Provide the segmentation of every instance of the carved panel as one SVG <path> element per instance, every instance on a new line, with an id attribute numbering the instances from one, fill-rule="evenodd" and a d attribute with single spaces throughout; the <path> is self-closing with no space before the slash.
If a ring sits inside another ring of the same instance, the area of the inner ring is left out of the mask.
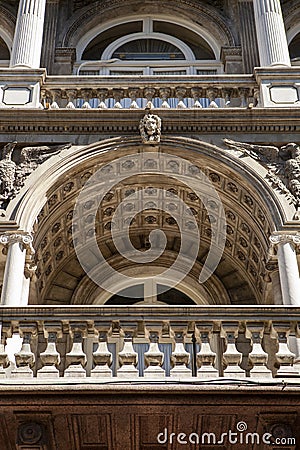
<path id="1" fill-rule="evenodd" d="M 170 446 L 167 444 L 158 444 L 157 437 L 166 427 L 169 431 L 174 429 L 174 414 L 167 414 L 151 413 L 151 421 L 149 421 L 149 415 L 145 414 L 143 415 L 137 414 L 131 416 L 132 430 L 132 436 L 136 436 L 136 443 L 133 439 L 132 446 L 132 450 L 167 450 Z"/>
<path id="2" fill-rule="evenodd" d="M 86 414 L 82 415 L 72 415 L 71 420 L 73 431 L 74 445 L 74 449 L 81 450 L 89 450 L 92 448 L 99 450 L 114 450 L 113 441 L 111 417 L 109 414 Z"/>

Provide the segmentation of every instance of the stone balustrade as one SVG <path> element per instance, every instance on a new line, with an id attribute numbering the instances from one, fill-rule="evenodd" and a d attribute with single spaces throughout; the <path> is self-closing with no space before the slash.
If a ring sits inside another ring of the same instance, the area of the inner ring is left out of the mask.
<path id="1" fill-rule="evenodd" d="M 244 108 L 259 105 L 259 90 L 252 76 L 246 75 L 204 75 L 200 76 L 186 76 L 183 82 L 171 76 L 142 76 L 136 77 L 118 76 L 102 77 L 88 76 L 73 76 L 69 77 L 55 76 L 48 76 L 41 90 L 41 105 L 47 109 L 57 109 L 62 108 L 73 109 L 78 108 L 85 109 L 96 108 L 103 109 L 112 108 L 116 109 L 129 108 L 133 109 L 149 107 L 154 108 L 205 108 L 240 107 Z"/>
<path id="2" fill-rule="evenodd" d="M 139 380 L 186 379 L 206 382 L 210 379 L 230 379 L 277 382 L 283 379 L 300 379 L 297 340 L 300 335 L 298 323 L 300 318 L 300 308 L 290 306 L 246 307 L 194 306 L 188 307 L 138 306 L 124 307 L 96 306 L 76 307 L 31 307 L 19 308 L 1 307 L 2 334 L 0 344 L 0 382 L 17 382 L 35 378 L 41 382 L 49 380 L 79 379 L 85 382 L 124 380 Z M 290 348 L 290 342 L 295 346 Z"/>

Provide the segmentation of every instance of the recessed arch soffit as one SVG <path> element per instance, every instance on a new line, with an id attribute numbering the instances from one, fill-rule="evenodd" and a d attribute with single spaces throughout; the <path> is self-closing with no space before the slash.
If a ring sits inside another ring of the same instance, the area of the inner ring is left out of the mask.
<path id="1" fill-rule="evenodd" d="M 226 240 L 223 258 L 216 273 L 228 290 L 234 286 L 231 296 L 232 302 L 238 301 L 238 296 L 243 302 L 241 291 L 251 291 L 250 298 L 244 302 L 263 302 L 265 287 L 264 277 L 265 271 L 265 262 L 268 258 L 269 236 L 275 227 L 270 206 L 263 203 L 268 196 L 255 191 L 255 187 L 241 174 L 235 171 L 225 163 L 219 155 L 217 159 L 198 150 L 198 154 L 190 152 L 181 145 L 176 146 L 170 145 L 161 146 L 165 153 L 183 156 L 190 161 L 191 170 L 201 170 L 208 177 L 220 196 L 224 207 L 226 218 Z M 83 185 L 96 170 L 106 170 L 114 164 L 113 160 L 118 157 L 116 152 L 107 152 L 99 156 L 94 156 L 72 169 L 57 181 L 47 194 L 48 200 L 40 212 L 37 221 L 35 238 L 38 260 L 38 283 L 41 299 L 49 294 L 49 285 L 54 284 L 59 292 L 59 278 L 64 268 L 74 268 L 69 281 L 68 296 L 72 297 L 72 294 L 83 274 L 76 260 L 72 240 L 72 221 L 75 200 Z M 213 200 L 207 210 L 197 196 L 187 186 L 168 181 L 159 180 L 156 175 L 150 174 L 145 177 L 134 176 L 130 178 L 130 168 L 133 162 L 128 155 L 128 178 L 126 182 L 115 187 L 102 202 L 96 227 L 98 242 L 107 260 L 116 259 L 116 253 L 111 240 L 112 216 L 117 206 L 121 201 L 126 203 L 126 196 L 143 189 L 149 197 L 149 209 L 137 215 L 131 226 L 133 232 L 134 244 L 137 248 L 145 248 L 149 232 L 156 228 L 163 229 L 169 239 L 167 248 L 170 254 L 175 254 L 179 244 L 177 227 L 170 213 L 155 210 L 156 190 L 161 189 L 169 194 L 170 208 L 174 207 L 172 195 L 176 193 L 188 206 L 189 210 L 183 222 L 187 232 L 192 225 L 191 216 L 195 218 L 201 234 L 201 245 L 198 257 L 199 264 L 203 264 L 210 244 L 212 230 L 210 224 L 214 222 L 216 213 Z M 86 232 L 88 236 L 92 227 L 89 209 L 93 206 L 87 201 L 82 211 L 82 218 L 87 225 Z M 128 146 L 124 154 L 136 153 L 137 147 Z M 130 201 L 128 203 L 128 216 L 132 216 Z M 216 147 L 198 143 L 202 148 Z M 170 157 L 170 166 L 172 169 L 172 157 Z M 237 286 L 232 285 L 234 277 Z"/>
<path id="2" fill-rule="evenodd" d="M 63 47 L 77 47 L 78 43 L 92 28 L 96 28 L 100 25 L 110 21 L 116 17 L 120 18 L 129 16 L 139 18 L 143 16 L 179 17 L 204 29 L 220 43 L 220 46 L 235 46 L 235 39 L 231 30 L 227 23 L 226 17 L 214 7 L 201 4 L 195 0 L 159 1 L 151 1 L 142 2 L 134 0 L 127 2 L 123 2 L 119 0 L 104 0 L 101 4 L 97 3 L 87 6 L 77 11 L 66 24 L 59 40 Z"/>
<path id="3" fill-rule="evenodd" d="M 6 44 L 10 52 L 11 50 L 13 41 L 15 25 L 16 20 L 12 13 L 5 8 L 1 5 L 0 6 L 0 35 Z"/>
<path id="4" fill-rule="evenodd" d="M 300 13 L 300 8 L 299 4 L 300 3 L 296 4 L 293 2 L 289 1 L 287 2 L 282 4 L 282 8 L 284 17 L 285 27 L 286 30 L 288 43 L 290 43 L 297 34 L 300 33 L 299 17 Z"/>

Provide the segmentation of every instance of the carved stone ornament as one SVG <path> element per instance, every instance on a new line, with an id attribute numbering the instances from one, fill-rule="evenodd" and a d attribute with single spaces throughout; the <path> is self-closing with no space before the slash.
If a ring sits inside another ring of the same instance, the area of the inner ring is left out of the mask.
<path id="1" fill-rule="evenodd" d="M 271 244 L 276 245 L 290 243 L 295 244 L 297 247 L 300 243 L 300 234 L 290 235 L 284 234 L 280 234 L 278 235 L 272 235 L 270 236 L 270 240 Z"/>
<path id="2" fill-rule="evenodd" d="M 13 152 L 18 142 L 11 142 L 4 146 L 1 152 L 0 161 L 0 212 L 3 214 L 10 200 L 12 200 L 19 192 L 24 185 L 27 178 L 37 167 L 52 156 L 71 146 L 71 144 L 50 147 L 48 146 L 25 147 L 21 150 L 19 160 L 18 162 L 14 162 L 12 159 Z"/>
<path id="3" fill-rule="evenodd" d="M 33 422 L 27 422 L 29 423 L 24 423 L 19 426 L 18 433 L 19 442 L 23 444 L 36 444 L 40 442 L 43 436 L 43 428 L 41 424 Z"/>
<path id="4" fill-rule="evenodd" d="M 33 240 L 33 238 L 31 234 L 26 232 L 18 231 L 18 232 L 13 233 L 8 232 L 3 234 L 0 234 L 0 244 L 4 245 L 8 245 L 12 244 L 16 242 L 22 243 L 26 248 L 31 249 Z"/>
<path id="5" fill-rule="evenodd" d="M 161 130 L 161 120 L 158 116 L 148 112 L 141 120 L 139 124 L 139 128 L 143 144 L 156 144 L 160 142 Z"/>
<path id="6" fill-rule="evenodd" d="M 266 177 L 272 185 L 273 188 L 281 191 L 291 202 L 295 204 L 296 208 L 300 207 L 300 145 L 293 143 L 289 143 L 279 148 L 275 146 L 271 146 L 239 142 L 227 139 L 222 141 L 231 149 L 242 152 L 242 156 L 249 156 L 256 160 L 269 169 Z"/>

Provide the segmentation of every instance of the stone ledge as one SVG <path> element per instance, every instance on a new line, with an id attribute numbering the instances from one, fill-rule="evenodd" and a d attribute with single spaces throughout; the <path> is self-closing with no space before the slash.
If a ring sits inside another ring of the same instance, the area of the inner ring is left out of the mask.
<path id="1" fill-rule="evenodd" d="M 24 135 L 29 134 L 31 136 L 45 134 L 51 135 L 61 133 L 67 136 L 90 134 L 97 135 L 101 134 L 118 135 L 123 134 L 130 135 L 139 133 L 138 124 L 145 111 L 125 109 L 120 111 L 115 109 L 101 110 L 94 109 L 88 110 L 77 109 L 73 110 L 62 109 L 58 110 L 29 110 L 15 108 L 0 110 L 0 140 L 4 142 L 6 137 L 1 139 L 1 135 L 12 134 Z M 223 135 L 227 133 L 300 133 L 300 108 L 256 108 L 252 109 L 240 108 L 207 109 L 166 110 L 158 109 L 152 110 L 162 118 L 162 135 L 176 134 L 207 133 L 215 133 Z"/>

